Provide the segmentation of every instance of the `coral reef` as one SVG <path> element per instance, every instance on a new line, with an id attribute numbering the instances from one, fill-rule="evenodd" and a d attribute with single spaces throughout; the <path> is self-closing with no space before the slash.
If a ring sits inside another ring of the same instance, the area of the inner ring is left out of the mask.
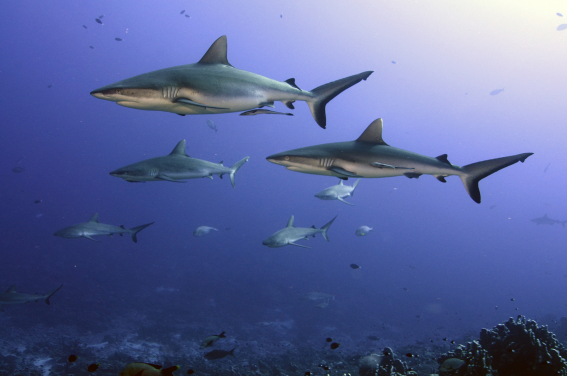
<path id="1" fill-rule="evenodd" d="M 377 354 L 373 354 L 360 358 L 359 376 L 417 376 L 416 372 L 409 370 L 406 364 L 400 360 L 395 358 L 393 351 L 389 348 L 385 348 L 382 355 Z"/>
<path id="2" fill-rule="evenodd" d="M 455 350 L 449 352 L 445 355 L 442 356 L 437 360 L 439 364 L 444 364 L 445 361 L 449 359 L 459 359 L 465 362 L 463 366 L 453 371 L 447 372 L 440 372 L 444 375 L 465 376 L 487 376 L 491 375 L 492 368 L 491 367 L 492 358 L 488 354 L 476 340 L 463 345 L 459 345 Z"/>

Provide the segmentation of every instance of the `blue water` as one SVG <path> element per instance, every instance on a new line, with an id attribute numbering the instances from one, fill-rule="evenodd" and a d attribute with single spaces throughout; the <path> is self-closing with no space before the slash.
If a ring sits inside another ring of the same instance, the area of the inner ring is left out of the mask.
<path id="1" fill-rule="evenodd" d="M 123 338 L 142 338 L 143 327 L 157 343 L 194 350 L 177 356 L 190 364 L 203 357 L 197 348 L 204 337 L 226 330 L 227 338 L 214 345 L 227 350 L 237 346 L 237 358 L 221 360 L 239 367 L 251 357 L 287 353 L 292 348 L 324 348 L 327 336 L 342 343 L 333 354 L 365 354 L 389 346 L 408 346 L 432 340 L 448 349 L 442 338 L 458 339 L 521 314 L 548 324 L 567 314 L 564 293 L 567 282 L 565 230 L 561 225 L 539 226 L 529 220 L 547 214 L 553 219 L 566 220 L 565 173 L 567 31 L 556 31 L 567 5 L 559 1 L 513 1 L 462 3 L 441 0 L 428 2 L 257 2 L 187 1 L 9 2 L 3 4 L 0 45 L 0 224 L 0 288 L 15 284 L 19 292 L 42 293 L 64 284 L 49 304 L 7 306 L 0 315 L 2 354 L 70 356 L 72 349 L 42 351 L 37 338 L 77 340 L 77 349 L 102 343 L 106 334 L 115 338 L 102 348 L 120 348 Z M 278 102 L 275 110 L 294 113 L 294 117 L 271 115 L 241 117 L 237 114 L 178 116 L 170 113 L 133 110 L 91 97 L 90 90 L 145 72 L 198 61 L 219 35 L 228 36 L 228 59 L 232 66 L 282 81 L 294 77 L 298 86 L 307 90 L 343 77 L 373 69 L 373 75 L 339 95 L 327 105 L 327 130 L 318 127 L 304 102 L 296 102 L 292 112 Z M 460 165 L 525 152 L 536 154 L 481 181 L 482 204 L 471 201 L 457 177 L 448 177 L 446 185 L 427 175 L 420 178 L 363 179 L 349 202 L 356 206 L 314 198 L 316 192 L 338 183 L 338 179 L 289 171 L 264 160 L 268 155 L 299 147 L 356 139 L 374 119 L 384 118 L 384 140 L 390 145 L 433 157 L 447 153 L 452 164 Z M 114 169 L 144 159 L 168 154 L 180 139 L 187 139 L 187 153 L 193 157 L 231 165 L 247 155 L 251 158 L 236 175 L 236 189 L 225 179 L 199 179 L 180 184 L 165 182 L 130 184 L 107 174 Z M 156 223 L 139 234 L 137 245 L 125 237 L 68 240 L 52 236 L 56 230 L 87 220 L 97 211 L 101 222 L 131 228 L 151 221 Z M 296 227 L 322 226 L 338 214 L 326 243 L 319 235 L 307 243 L 313 248 L 265 248 L 261 242 L 295 217 Z M 150 352 L 129 352 L 124 361 L 164 362 L 167 351 Z M 323 310 L 301 296 L 314 290 L 336 296 Z M 191 234 L 201 224 L 220 229 L 198 239 Z M 353 235 L 361 224 L 375 228 L 366 238 Z M 104 354 L 93 351 L 84 362 L 105 361 Z M 207 119 L 215 122 L 218 133 L 207 127 Z M 28 349 L 17 353 L 14 348 L 27 342 Z M 380 342 L 367 340 L 368 334 L 380 337 Z M 256 342 L 266 346 L 263 352 L 254 348 Z M 104 14 L 102 26 L 94 20 Z"/>

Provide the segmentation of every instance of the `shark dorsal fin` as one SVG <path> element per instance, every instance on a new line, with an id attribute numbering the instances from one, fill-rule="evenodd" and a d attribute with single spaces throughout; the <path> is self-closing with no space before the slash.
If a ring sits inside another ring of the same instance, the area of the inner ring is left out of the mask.
<path id="1" fill-rule="evenodd" d="M 296 85 L 295 80 L 295 78 L 290 78 L 290 79 L 283 81 L 289 84 L 291 86 L 299 90 L 302 90 Z"/>
<path id="2" fill-rule="evenodd" d="M 294 220 L 294 216 L 292 215 L 288 221 L 286 228 L 287 226 L 287 228 L 291 227 L 295 227 L 293 225 Z"/>
<path id="3" fill-rule="evenodd" d="M 15 285 L 11 285 L 6 291 L 6 293 L 13 293 L 17 292 L 15 290 Z"/>
<path id="4" fill-rule="evenodd" d="M 448 155 L 446 154 L 442 154 L 444 155 L 437 156 L 436 159 L 443 163 L 450 165 L 452 164 L 448 161 Z"/>
<path id="5" fill-rule="evenodd" d="M 99 216 L 98 212 L 96 213 L 90 218 L 89 222 L 97 222 L 98 224 L 98 216 Z"/>
<path id="6" fill-rule="evenodd" d="M 170 155 L 183 156 L 188 156 L 185 151 L 186 145 L 186 140 L 184 139 L 178 143 L 170 154 Z"/>
<path id="7" fill-rule="evenodd" d="M 371 123 L 356 141 L 360 142 L 371 143 L 377 145 L 381 145 L 390 146 L 382 140 L 382 136 L 383 122 L 381 118 L 379 118 Z"/>
<path id="8" fill-rule="evenodd" d="M 225 34 L 215 41 L 207 51 L 198 63 L 205 64 L 222 64 L 226 65 L 231 66 L 227 59 L 227 38 Z"/>

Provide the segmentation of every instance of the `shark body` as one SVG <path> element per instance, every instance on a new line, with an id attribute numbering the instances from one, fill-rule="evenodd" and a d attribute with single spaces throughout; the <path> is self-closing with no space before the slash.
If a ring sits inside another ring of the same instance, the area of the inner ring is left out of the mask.
<path id="1" fill-rule="evenodd" d="M 346 204 L 355 206 L 354 205 L 344 200 L 347 197 L 352 197 L 355 189 L 360 181 L 360 179 L 356 180 L 352 186 L 348 186 L 343 184 L 343 180 L 341 179 L 338 184 L 325 189 L 314 195 L 321 200 L 338 200 Z"/>
<path id="2" fill-rule="evenodd" d="M 136 109 L 169 112 L 181 115 L 202 114 L 214 114 L 246 111 L 266 106 L 273 107 L 275 101 L 280 101 L 293 110 L 293 101 L 303 101 L 307 102 L 316 121 L 322 128 L 326 127 L 325 105 L 338 94 L 359 82 L 368 78 L 372 71 L 363 72 L 318 87 L 310 91 L 301 90 L 292 78 L 282 82 L 253 73 L 235 68 L 227 61 L 227 36 L 221 36 L 211 46 L 199 62 L 150 72 L 119 81 L 92 91 L 91 94 L 97 98 L 113 101 L 122 106 Z"/>
<path id="3" fill-rule="evenodd" d="M 445 177 L 456 175 L 460 177 L 469 195 L 475 202 L 480 203 L 481 199 L 478 182 L 493 173 L 518 162 L 522 162 L 533 153 L 526 153 L 474 163 L 461 167 L 452 164 L 448 161 L 446 153 L 434 158 L 390 146 L 382 140 L 383 119 L 378 119 L 371 123 L 358 139 L 354 141 L 323 144 L 291 150 L 269 156 L 267 160 L 273 163 L 285 166 L 289 170 L 305 173 L 338 177 L 345 180 L 349 178 L 380 178 L 400 176 L 405 176 L 409 178 L 417 178 L 423 174 L 432 175 L 442 182 L 446 182 Z"/>
<path id="4" fill-rule="evenodd" d="M 62 285 L 55 289 L 43 295 L 39 294 L 28 294 L 16 292 L 14 284 L 5 292 L 0 292 L 0 310 L 3 311 L 3 305 L 11 305 L 28 303 L 33 301 L 37 302 L 40 300 L 44 300 L 49 306 L 51 296 L 61 289 Z"/>
<path id="5" fill-rule="evenodd" d="M 111 236 L 114 234 L 118 234 L 121 236 L 126 233 L 131 235 L 133 241 L 137 244 L 137 235 L 140 231 L 153 224 L 154 222 L 132 228 L 133 229 L 127 229 L 122 226 L 117 226 L 101 223 L 98 220 L 98 213 L 95 213 L 88 222 L 73 225 L 60 230 L 54 233 L 53 235 L 68 239 L 79 238 L 83 237 L 95 241 L 92 236 Z"/>
<path id="6" fill-rule="evenodd" d="M 561 224 L 564 228 L 567 221 L 567 220 L 563 221 L 549 218 L 546 213 L 543 217 L 541 217 L 532 219 L 530 220 L 538 225 L 548 225 Z"/>
<path id="7" fill-rule="evenodd" d="M 248 161 L 249 157 L 244 158 L 230 167 L 223 166 L 222 162 L 215 163 L 189 157 L 186 153 L 186 140 L 181 140 L 169 155 L 149 159 L 126 166 L 110 172 L 110 175 L 121 178 L 129 182 L 161 181 L 180 182 L 180 180 L 199 178 L 212 178 L 216 174 L 222 178 L 224 174 L 229 175 L 233 188 L 235 185 L 234 177 L 236 173 L 244 163 Z"/>
<path id="8" fill-rule="evenodd" d="M 315 236 L 316 234 L 321 233 L 325 240 L 330 241 L 326 232 L 336 218 L 336 216 L 320 229 L 315 228 L 315 226 L 308 228 L 301 228 L 293 226 L 294 218 L 293 214 L 289 219 L 286 227 L 278 231 L 262 242 L 264 245 L 271 248 L 276 248 L 291 245 L 306 248 L 311 248 L 306 246 L 295 243 L 297 241 L 303 239 L 308 239 L 309 236 Z"/>

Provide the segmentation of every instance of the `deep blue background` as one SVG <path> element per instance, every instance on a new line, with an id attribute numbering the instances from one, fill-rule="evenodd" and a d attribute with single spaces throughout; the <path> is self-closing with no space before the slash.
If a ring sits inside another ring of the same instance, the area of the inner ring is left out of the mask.
<path id="1" fill-rule="evenodd" d="M 14 283 L 21 292 L 43 292 L 65 283 L 48 308 L 44 305 L 10 307 L 3 315 L 11 318 L 7 325 L 21 325 L 29 319 L 56 325 L 62 321 L 92 328 L 94 316 L 103 320 L 134 310 L 198 324 L 212 321 L 244 326 L 266 321 L 294 319 L 298 336 L 319 336 L 324 327 L 371 334 L 380 329 L 385 337 L 425 338 L 476 332 L 520 313 L 532 318 L 565 315 L 564 293 L 567 282 L 565 231 L 561 226 L 537 226 L 529 220 L 547 213 L 551 218 L 567 219 L 565 192 L 565 146 L 567 33 L 554 30 L 563 21 L 554 13 L 567 11 L 564 1 L 523 1 L 457 3 L 449 1 L 301 2 L 185 2 L 181 1 L 5 2 L 2 11 L 0 47 L 0 284 L 3 289 Z M 367 70 L 376 71 L 368 79 L 342 93 L 327 106 L 327 130 L 318 128 L 305 103 L 296 102 L 295 117 L 273 116 L 240 117 L 236 114 L 179 117 L 173 114 L 132 110 L 90 97 L 90 90 L 144 72 L 198 61 L 215 39 L 228 35 L 228 61 L 236 67 L 280 80 L 294 77 L 299 87 L 309 90 L 330 81 Z M 314 193 L 337 183 L 339 179 L 293 173 L 264 160 L 270 154 L 304 146 L 355 139 L 377 117 L 384 118 L 384 140 L 391 145 L 431 156 L 447 153 L 451 162 L 460 165 L 523 152 L 535 152 L 524 164 L 516 164 L 480 182 L 483 204 L 473 203 L 455 176 L 442 185 L 432 177 L 363 180 L 350 200 L 355 206 L 315 199 Z M 186 139 L 189 156 L 230 165 L 247 155 L 251 158 L 237 174 L 235 190 L 227 179 L 201 179 L 182 184 L 161 183 L 131 184 L 107 175 L 110 170 L 147 158 L 168 154 L 180 139 Z M 132 227 L 152 221 L 156 223 L 139 234 L 137 245 L 127 237 L 101 238 L 99 243 L 53 237 L 56 230 L 88 219 L 97 211 L 101 222 Z M 312 249 L 263 247 L 261 241 L 285 225 L 292 213 L 297 227 L 321 226 L 338 214 L 327 243 L 319 236 L 309 242 Z M 324 311 L 298 297 L 316 290 L 337 296 Z M 193 238 L 192 231 L 203 224 L 220 229 L 202 238 Z M 375 228 L 366 238 L 356 237 L 353 233 L 361 224 Z M 23 174 L 10 171 L 22 157 Z M 218 134 L 207 127 L 206 119 L 216 122 Z M 351 262 L 363 266 L 359 271 L 348 268 Z M 503 88 L 504 92 L 490 97 L 491 90 Z M 93 20 L 104 13 L 103 26 Z M 179 290 L 160 293 L 159 287 Z M 178 14 L 184 8 L 191 18 Z"/>

